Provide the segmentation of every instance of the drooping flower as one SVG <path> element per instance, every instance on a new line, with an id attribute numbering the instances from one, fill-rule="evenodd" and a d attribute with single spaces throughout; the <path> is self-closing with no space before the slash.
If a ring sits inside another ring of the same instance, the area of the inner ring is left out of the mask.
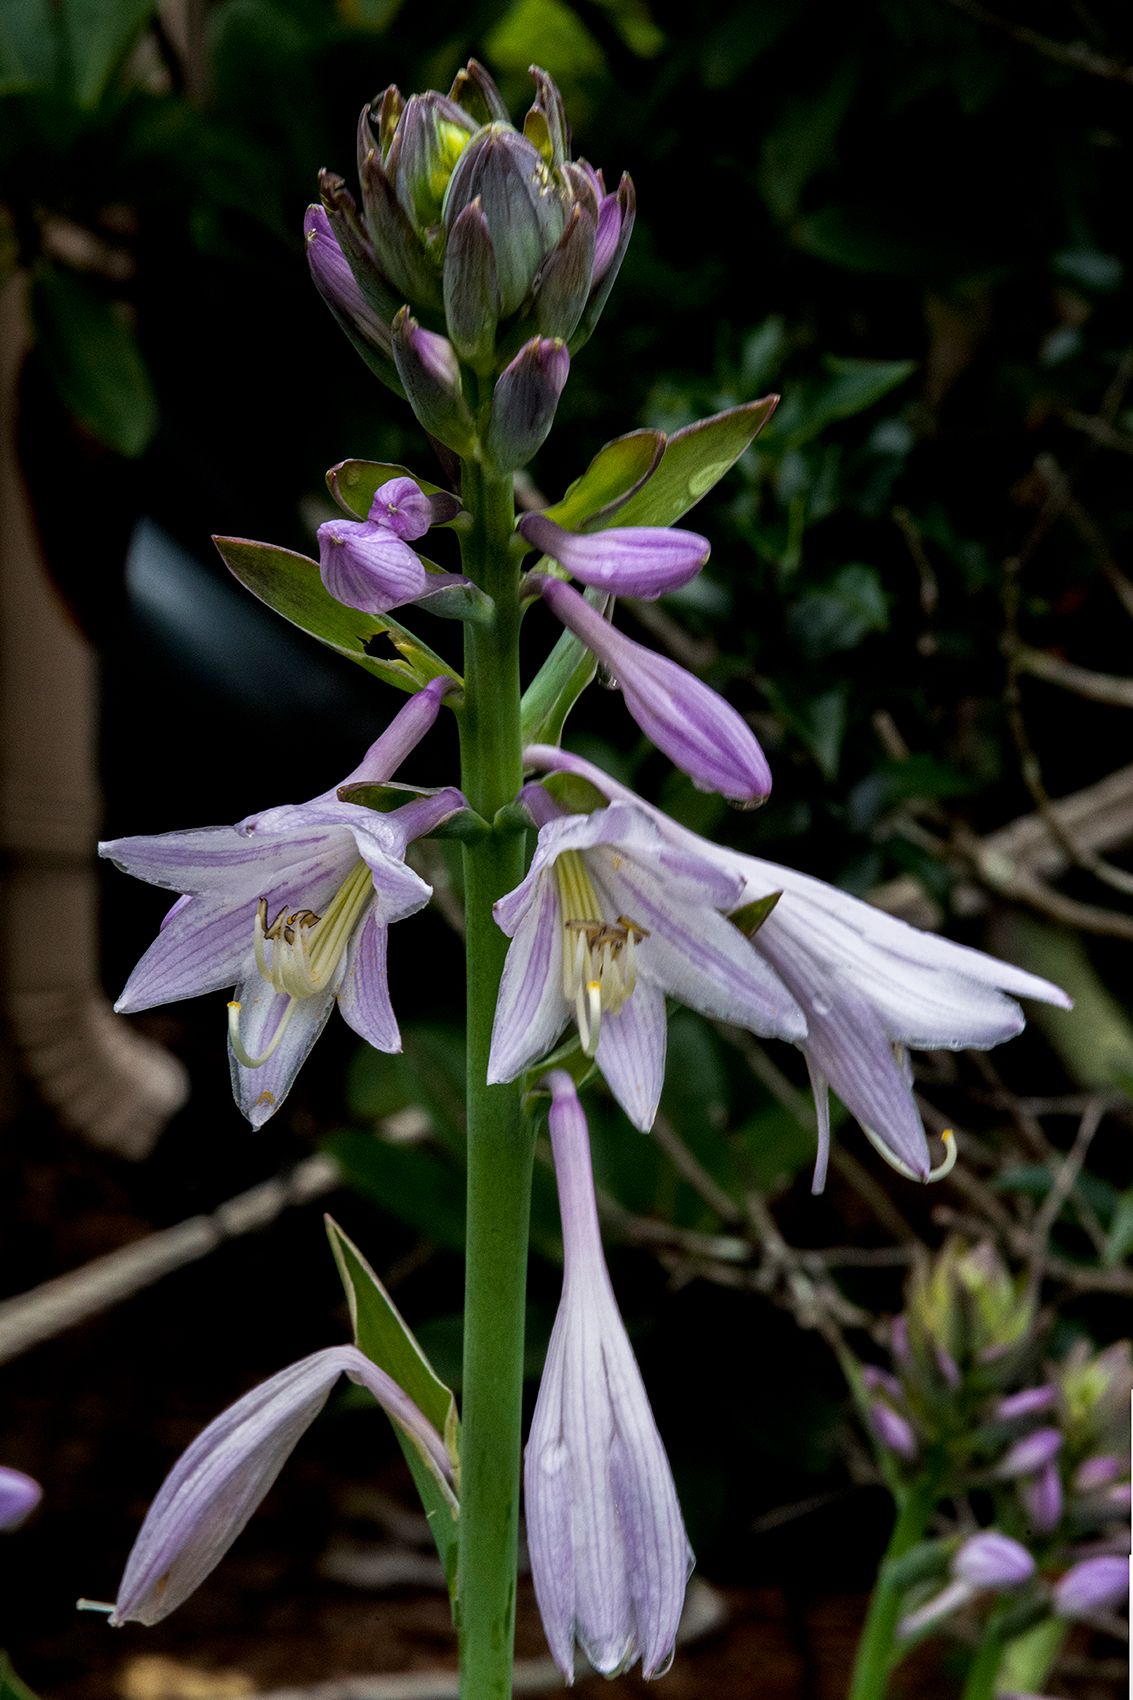
<path id="1" fill-rule="evenodd" d="M 248 1393 L 211 1423 L 182 1455 L 159 1490 L 130 1553 L 110 1621 L 115 1627 L 132 1620 L 152 1626 L 173 1611 L 201 1584 L 237 1538 L 269 1490 L 295 1446 L 322 1409 L 340 1374 L 365 1387 L 414 1445 L 452 1502 L 452 1467 L 442 1437 L 403 1390 L 356 1347 L 347 1345 L 324 1349 L 292 1365 Z"/>
<path id="2" fill-rule="evenodd" d="M 796 1004 L 719 911 L 735 906 L 738 882 L 703 856 L 672 844 L 636 803 L 617 803 L 588 815 L 562 815 L 541 786 L 531 786 L 522 795 L 540 828 L 535 855 L 523 883 L 495 904 L 496 922 L 512 940 L 501 980 L 488 1071 L 489 1082 L 509 1081 L 547 1054 L 573 1017 L 586 1055 L 594 1056 L 616 1098 L 636 1126 L 647 1130 L 653 1123 L 663 1079 L 666 1042 L 666 992 L 693 1008 L 762 1033 L 801 1038 L 805 1028 Z"/>
<path id="3" fill-rule="evenodd" d="M 376 1049 L 399 1051 L 400 1037 L 388 993 L 386 959 L 388 926 L 425 906 L 432 890 L 405 862 L 407 846 L 465 805 L 461 792 L 449 789 L 414 801 L 386 815 L 340 800 L 333 789 L 305 803 L 281 806 L 247 817 L 236 825 L 119 839 L 101 844 L 99 852 L 136 877 L 181 894 L 128 981 L 115 1009 L 131 1012 L 233 986 L 238 988 L 229 1006 L 229 1047 L 234 1093 L 243 1112 L 257 1128 L 277 1111 L 336 1002 L 349 1025 Z M 432 723 L 449 682 L 439 678 L 408 702 L 344 784 L 386 781 Z"/>
<path id="4" fill-rule="evenodd" d="M 692 1559 L 669 1466 L 616 1302 L 603 1255 L 593 1185 L 586 1120 L 569 1075 L 556 1070 L 546 1078 L 552 1094 L 550 1125 L 563 1229 L 564 1284 L 525 1454 L 524 1480 L 528 1542 L 537 1599 L 552 1656 L 569 1684 L 573 1679 L 575 1642 L 600 1674 L 613 1677 L 640 1659 L 644 1678 L 660 1675 L 670 1663 Z"/>
<path id="5" fill-rule="evenodd" d="M 600 660 L 622 692 L 628 710 L 649 739 L 702 790 L 714 791 L 736 802 L 749 805 L 764 801 L 771 789 L 771 776 L 764 754 L 746 722 L 723 698 L 678 664 L 623 635 L 579 593 L 559 579 L 532 573 L 527 580 L 557 616 Z"/>
<path id="6" fill-rule="evenodd" d="M 517 529 L 528 543 L 559 563 L 579 581 L 615 594 L 653 600 L 691 582 L 711 554 L 709 541 L 698 534 L 673 527 L 614 527 L 591 533 L 573 532 L 541 514 L 526 514 L 519 520 Z"/>
<path id="7" fill-rule="evenodd" d="M 906 1054 L 909 1049 L 986 1049 L 1016 1035 L 1025 1023 L 1015 997 L 1030 997 L 1066 1008 L 1071 1000 L 1054 984 L 974 949 L 920 931 L 815 878 L 777 864 L 718 847 L 673 822 L 590 763 L 550 746 L 533 746 L 524 753 L 529 767 L 578 773 L 611 800 L 632 801 L 645 810 L 671 844 L 684 848 L 743 880 L 740 906 L 777 900 L 751 939 L 751 951 L 790 991 L 806 1019 L 805 1051 L 818 1110 L 819 1148 L 814 1190 L 822 1190 L 829 1147 L 828 1087 L 834 1089 L 884 1157 L 901 1172 L 924 1181 L 933 1175 L 925 1133 L 913 1094 Z"/>
<path id="8" fill-rule="evenodd" d="M 344 605 L 379 615 L 424 596 L 455 576 L 429 574 L 410 544 L 435 525 L 451 518 L 459 507 L 454 498 L 443 493 L 427 496 L 412 478 L 399 477 L 382 484 L 375 493 L 366 521 L 336 518 L 317 527 L 320 573 L 324 586 L 333 597 Z"/>
<path id="9" fill-rule="evenodd" d="M 10 1530 L 19 1526 L 37 1506 L 42 1496 L 42 1488 L 38 1482 L 23 1472 L 7 1466 L 0 1466 L 0 1530 Z"/>

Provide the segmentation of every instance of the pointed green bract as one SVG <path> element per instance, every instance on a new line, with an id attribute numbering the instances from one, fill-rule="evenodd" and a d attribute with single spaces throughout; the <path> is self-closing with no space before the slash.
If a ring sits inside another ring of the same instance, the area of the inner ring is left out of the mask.
<path id="1" fill-rule="evenodd" d="M 782 891 L 775 891 L 762 898 L 756 900 L 731 913 L 729 919 L 749 938 L 755 934 L 771 914 L 782 895 Z"/>
<path id="2" fill-rule="evenodd" d="M 599 450 L 584 473 L 570 485 L 563 499 L 546 511 L 546 517 L 567 529 L 578 530 L 590 525 L 610 524 L 624 505 L 645 483 L 660 463 L 665 447 L 665 434 L 654 430 L 639 430 L 613 440 Z"/>
<path id="3" fill-rule="evenodd" d="M 772 395 L 694 423 L 668 437 L 660 463 L 644 483 L 613 516 L 597 522 L 603 527 L 614 522 L 619 525 L 672 526 L 705 496 L 733 466 L 774 412 L 779 397 Z"/>
<path id="4" fill-rule="evenodd" d="M 402 477 L 411 479 L 426 496 L 443 493 L 441 487 L 425 480 L 402 465 L 354 459 L 347 459 L 330 468 L 326 474 L 326 483 L 331 494 L 347 514 L 359 520 L 367 520 L 375 493 L 383 484 Z"/>
<path id="5" fill-rule="evenodd" d="M 386 615 L 380 617 L 345 607 L 329 595 L 322 583 L 317 563 L 302 555 L 268 544 L 239 538 L 217 537 L 213 540 L 230 571 L 254 595 L 287 620 L 331 648 L 397 688 L 412 694 L 432 677 L 447 676 L 460 683 L 459 675 L 413 634 Z M 368 646 L 387 635 L 403 659 L 389 660 L 370 654 Z"/>
<path id="6" fill-rule="evenodd" d="M 523 744 L 540 743 L 558 744 L 564 725 L 571 708 L 594 678 L 597 670 L 597 659 L 572 632 L 564 630 L 523 696 L 521 706 L 521 733 Z"/>
<path id="7" fill-rule="evenodd" d="M 337 790 L 340 800 L 356 804 L 383 813 L 389 813 L 416 797 L 437 795 L 442 788 L 418 787 L 390 781 L 383 783 L 364 783 L 344 785 Z M 428 838 L 446 838 L 464 842 L 474 842 L 487 835 L 491 829 L 481 816 L 471 809 L 461 809 L 428 832 Z"/>
<path id="8" fill-rule="evenodd" d="M 346 1295 L 355 1341 L 360 1350 L 395 1380 L 443 1436 L 453 1462 L 455 1478 L 459 1492 L 459 1424 L 453 1392 L 440 1381 L 381 1281 L 355 1246 L 330 1217 L 326 1218 L 327 1233 Z M 458 1520 L 449 1498 L 418 1450 L 395 1426 L 438 1549 L 451 1598 L 455 1601 Z"/>

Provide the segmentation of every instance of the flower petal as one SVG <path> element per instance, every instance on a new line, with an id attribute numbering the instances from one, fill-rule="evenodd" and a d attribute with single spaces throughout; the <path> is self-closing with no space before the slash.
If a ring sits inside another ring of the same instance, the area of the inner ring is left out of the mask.
<path id="1" fill-rule="evenodd" d="M 618 594 L 653 600 L 692 581 L 708 559 L 711 547 L 706 539 L 695 533 L 667 527 L 614 527 L 593 533 L 570 532 L 539 513 L 523 516 L 516 529 L 536 548 L 560 563 L 580 582 Z"/>
<path id="2" fill-rule="evenodd" d="M 520 922 L 507 953 L 497 1001 L 487 1075 L 489 1085 L 509 1081 L 551 1050 L 570 1017 L 563 993 L 562 942 L 558 896 L 554 878 L 544 875 L 535 887 L 534 904 Z"/>
<path id="3" fill-rule="evenodd" d="M 596 1061 L 612 1093 L 633 1124 L 646 1133 L 653 1127 L 663 1083 L 667 1040 L 667 1024 L 664 994 L 640 976 L 635 990 L 619 1012 L 602 1016 L 596 1053 Z"/>
<path id="4" fill-rule="evenodd" d="M 305 824 L 277 837 L 261 836 L 229 826 L 123 838 L 99 843 L 99 854 L 109 859 L 124 872 L 179 894 L 196 895 L 207 892 L 226 892 L 235 897 L 256 895 L 291 867 L 341 853 L 334 830 L 319 824 Z"/>
<path id="5" fill-rule="evenodd" d="M 249 1068 L 238 1061 L 229 1042 L 229 1056 L 233 1093 L 241 1110 L 255 1128 L 260 1127 L 279 1109 L 335 1005 L 336 982 L 341 979 L 346 959 L 342 959 L 336 976 L 322 992 L 295 1000 L 277 992 L 255 971 L 237 991 L 240 1039 L 245 1051 L 253 1057 L 265 1054 L 285 1020 L 286 1025 L 275 1049 L 258 1068 Z"/>
<path id="6" fill-rule="evenodd" d="M 385 1053 L 396 1053 L 402 1050 L 401 1037 L 389 995 L 387 961 L 388 927 L 380 920 L 377 907 L 373 906 L 352 940 L 346 970 L 338 998 L 340 1012 L 351 1028 L 376 1049 Z"/>
<path id="7" fill-rule="evenodd" d="M 318 526 L 320 576 L 327 591 L 340 603 L 379 616 L 424 594 L 429 575 L 413 550 L 389 530 L 368 521 L 357 522 L 335 519 Z"/>

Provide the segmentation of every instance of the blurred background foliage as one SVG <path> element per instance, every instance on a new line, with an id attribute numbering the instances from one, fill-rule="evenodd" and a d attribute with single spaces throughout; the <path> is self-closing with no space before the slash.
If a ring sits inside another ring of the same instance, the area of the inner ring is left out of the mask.
<path id="1" fill-rule="evenodd" d="M 866 1311 L 895 1310 L 902 1260 L 960 1213 L 1013 1244 L 1048 1195 L 1065 1119 L 1044 1149 L 1018 1096 L 1106 1093 L 1108 1121 L 1051 1231 L 1064 1262 L 1119 1270 L 1133 1243 L 1124 1092 L 1132 1080 L 1129 874 L 1063 844 L 1057 882 L 1022 888 L 979 858 L 986 835 L 1127 767 L 1133 585 L 1120 561 L 1133 517 L 1133 343 L 1128 310 L 1133 22 L 1116 0 L 865 0 L 700 0 L 492 0 L 458 6 L 321 0 L 8 0 L 0 9 L 0 198 L 4 263 L 29 273 L 36 342 L 24 376 L 21 445 L 53 574 L 103 656 L 107 834 L 225 819 L 322 789 L 384 722 L 393 700 L 243 600 L 208 547 L 209 532 L 261 537 L 306 551 L 327 505 L 322 471 L 346 455 L 400 461 L 433 476 L 411 416 L 369 378 L 308 283 L 300 227 L 321 164 L 352 174 L 356 111 L 383 85 L 444 87 L 471 52 L 486 60 L 518 113 L 535 59 L 561 82 L 580 154 L 638 186 L 638 230 L 597 336 L 575 363 L 553 437 L 531 471 L 553 500 L 608 437 L 644 424 L 669 428 L 773 390 L 784 398 L 758 443 L 690 521 L 713 539 L 709 569 L 670 605 L 640 611 L 651 638 L 722 688 L 759 729 L 777 778 L 773 800 L 754 818 L 697 793 L 638 743 L 616 697 L 590 692 L 569 724 L 569 739 L 697 828 L 864 892 L 913 875 L 912 912 L 1074 983 L 1080 1013 L 1053 1017 L 991 1068 L 945 1058 L 924 1063 L 924 1091 L 969 1136 L 961 1157 L 982 1191 L 925 1196 L 882 1171 L 852 1129 L 826 1199 L 808 1200 L 813 1130 L 790 1054 L 767 1054 L 684 1013 L 675 1018 L 661 1139 L 642 1139 L 595 1097 L 596 1167 L 617 1239 L 615 1272 L 708 1569 L 751 1576 L 813 1554 L 812 1531 L 751 1542 L 751 1519 L 817 1483 L 841 1516 L 841 1396 L 823 1348 L 757 1294 L 801 1310 L 751 1211 L 770 1203 L 789 1242 L 863 1247 L 876 1261 L 837 1276 Z M 254 1145 L 224 1094 L 222 1020 L 211 1006 L 163 1012 L 154 1028 L 194 1061 L 197 1094 L 157 1155 L 164 1185 L 207 1199 L 325 1139 L 399 1257 L 428 1242 L 404 1300 L 443 1373 L 457 1374 L 462 1223 L 460 949 L 439 918 L 390 946 L 406 1055 L 383 1059 L 329 1033 L 265 1141 Z M 107 982 L 114 990 L 150 936 L 161 902 L 115 878 L 105 889 Z M 558 1228 L 546 1168 L 535 1196 L 534 1368 L 553 1312 Z M 1063 1322 L 1111 1337 L 1121 1297 L 1078 1287 Z M 1133 786 L 1106 846 L 1119 863 L 1133 841 Z M 430 871 L 455 896 L 458 864 L 439 854 Z M 866 1582 L 875 1554 L 867 1541 L 851 1581 Z M 711 1447 L 699 1395 L 712 1383 Z M 1092 675 L 1067 689 L 1066 663 Z"/>

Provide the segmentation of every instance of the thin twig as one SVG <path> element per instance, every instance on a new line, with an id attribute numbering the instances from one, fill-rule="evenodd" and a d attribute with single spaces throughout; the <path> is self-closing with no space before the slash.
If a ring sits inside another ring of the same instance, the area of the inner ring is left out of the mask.
<path id="1" fill-rule="evenodd" d="M 1107 81 L 1133 84 L 1133 67 L 1096 51 L 1082 41 L 1060 42 L 1029 27 L 1004 18 L 986 8 L 977 0 L 947 0 L 956 10 L 1055 63 Z"/>
<path id="2" fill-rule="evenodd" d="M 1016 665 L 1020 671 L 1093 702 L 1106 706 L 1133 708 L 1133 679 L 1101 673 L 1066 661 L 1048 652 L 1021 646 L 1016 653 Z"/>
<path id="3" fill-rule="evenodd" d="M 1028 1287 L 1036 1299 L 1041 1286 L 1051 1233 L 1063 1206 L 1073 1192 L 1092 1143 L 1105 1116 L 1105 1099 L 1095 1099 L 1083 1112 L 1075 1138 L 1031 1226 L 1032 1247 L 1028 1265 Z"/>

